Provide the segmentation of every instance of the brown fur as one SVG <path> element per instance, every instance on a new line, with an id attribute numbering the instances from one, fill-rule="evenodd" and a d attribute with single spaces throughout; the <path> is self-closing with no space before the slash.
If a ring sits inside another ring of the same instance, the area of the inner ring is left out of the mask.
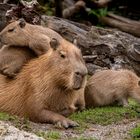
<path id="1" fill-rule="evenodd" d="M 128 106 L 128 98 L 131 97 L 137 101 L 140 102 L 140 87 L 139 83 L 140 79 L 137 75 L 132 72 L 128 70 L 117 70 L 119 71 L 111 70 L 104 70 L 94 74 L 89 80 L 86 86 L 85 93 L 85 98 L 86 106 L 89 107 L 100 106 L 109 105 L 113 103 L 117 102 L 121 105 L 126 106 Z"/>
<path id="2" fill-rule="evenodd" d="M 63 39 L 59 34 L 52 30 L 48 28 L 43 27 L 38 25 L 34 25 L 27 23 L 22 19 L 17 20 L 19 21 L 15 21 L 6 26 L 1 32 L 0 35 L 0 41 L 3 42 L 1 43 L 6 45 L 21 46 L 26 46 L 30 48 L 38 55 L 44 54 L 50 47 L 50 45 L 49 43 L 52 38 L 56 38 L 61 44 L 61 40 L 63 40 Z"/>
<path id="3" fill-rule="evenodd" d="M 69 114 L 65 114 L 64 110 L 73 108 L 80 94 L 83 95 L 85 86 L 87 69 L 86 69 L 80 50 L 76 47 L 63 39 L 63 45 L 59 46 L 58 48 L 52 47 L 54 49 L 50 49 L 47 53 L 35 59 L 30 61 L 26 66 L 25 65 L 19 74 L 18 74 L 14 80 L 5 79 L 5 76 L 0 75 L 0 112 L 6 112 L 17 115 L 21 117 L 27 117 L 31 120 L 37 122 L 45 122 L 50 123 L 59 124 L 65 127 L 76 126 L 77 124 L 69 119 L 64 117 L 63 115 L 67 116 L 71 113 L 68 111 Z M 61 114 L 62 111 L 62 116 Z"/>
<path id="4" fill-rule="evenodd" d="M 51 29 L 36 25 L 32 25 L 27 23 L 23 20 L 20 19 L 20 20 L 12 22 L 3 29 L 0 34 L 0 40 L 2 44 L 5 44 L 9 46 L 8 49 L 1 50 L 0 55 L 1 55 L 0 59 L 0 63 L 2 66 L 0 69 L 1 73 L 8 76 L 8 77 L 12 77 L 17 74 L 17 73 L 27 61 L 25 61 L 25 57 L 28 61 L 28 58 L 31 59 L 32 54 L 28 53 L 31 52 L 28 48 L 28 47 L 31 49 L 38 55 L 44 54 L 50 47 L 50 45 L 49 43 L 52 38 L 56 38 L 60 43 L 64 40 L 59 34 L 52 30 Z M 9 62 L 9 57 L 11 60 L 11 62 Z M 16 46 L 13 50 L 13 47 L 12 46 Z M 11 49 L 9 48 L 12 47 Z M 18 60 L 17 58 L 18 55 Z M 17 47 L 17 51 L 16 49 Z M 6 71 L 5 69 L 6 67 Z"/>
<path id="5" fill-rule="evenodd" d="M 3 49 L 0 49 L 0 71 L 2 74 L 7 76 L 11 78 L 15 76 L 20 70 L 22 68 L 23 64 L 27 63 L 30 59 L 32 59 L 36 57 L 35 53 L 31 50 L 25 47 L 11 46 L 6 45 L 1 48 Z"/>

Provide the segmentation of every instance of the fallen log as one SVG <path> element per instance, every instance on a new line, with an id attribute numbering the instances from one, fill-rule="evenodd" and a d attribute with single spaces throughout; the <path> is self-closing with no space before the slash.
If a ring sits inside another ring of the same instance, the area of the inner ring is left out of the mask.
<path id="1" fill-rule="evenodd" d="M 122 31 L 129 33 L 138 37 L 140 37 L 140 22 L 131 20 L 120 16 L 118 16 L 114 14 L 109 14 L 105 17 L 101 17 L 100 19 L 100 23 L 101 22 L 112 27 L 114 27 L 120 29 Z"/>
<path id="2" fill-rule="evenodd" d="M 44 16 L 46 15 L 42 16 L 42 25 L 50 28 L 61 34 L 63 37 L 72 42 L 73 42 L 74 39 L 77 39 L 77 43 L 80 48 L 81 49 L 89 71 L 89 74 L 93 74 L 96 70 L 101 69 L 117 69 L 124 68 L 134 70 L 139 76 L 140 74 L 140 39 L 126 33 L 116 30 L 111 29 L 107 29 L 91 26 L 93 27 L 88 27 L 88 26 L 73 22 L 69 21 L 68 20 L 59 18 L 46 16 Z"/>
<path id="3" fill-rule="evenodd" d="M 81 50 L 87 66 L 89 73 L 89 74 L 93 74 L 96 70 L 103 69 L 116 69 L 125 68 L 134 70 L 139 76 L 140 74 L 140 39 L 126 33 L 116 30 L 111 29 L 107 29 L 91 26 L 86 26 L 86 25 L 74 22 L 64 19 L 44 15 L 40 18 L 41 20 L 41 24 L 50 28 L 61 34 L 64 38 L 72 42 L 76 39 L 77 40 L 77 44 Z M 31 14 L 24 14 L 26 18 L 24 19 L 33 19 L 30 15 Z M 6 17 L 3 13 L 1 18 L 3 19 Z M 30 21 L 31 24 L 33 20 Z"/>

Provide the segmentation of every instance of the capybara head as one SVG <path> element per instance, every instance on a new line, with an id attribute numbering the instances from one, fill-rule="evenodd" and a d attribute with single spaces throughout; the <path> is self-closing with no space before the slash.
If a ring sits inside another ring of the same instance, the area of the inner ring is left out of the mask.
<path id="1" fill-rule="evenodd" d="M 65 89 L 77 90 L 84 87 L 86 82 L 87 69 L 85 65 L 85 63 L 82 57 L 81 51 L 75 46 L 69 42 L 65 40 L 64 39 L 61 43 L 57 40 L 53 38 L 50 42 L 50 45 L 52 49 L 49 49 L 52 51 L 49 56 L 48 60 L 51 60 L 47 63 L 46 67 L 46 71 L 47 70 L 54 80 L 53 79 L 53 84 L 55 83 L 58 87 Z"/>
<path id="2" fill-rule="evenodd" d="M 19 19 L 18 21 L 14 21 L 5 27 L 0 33 L 0 42 L 3 44 L 18 45 L 16 46 L 29 45 L 27 44 L 23 44 L 24 41 L 24 43 L 28 42 L 29 36 L 28 32 L 25 30 L 26 26 L 26 23 L 24 19 Z"/>

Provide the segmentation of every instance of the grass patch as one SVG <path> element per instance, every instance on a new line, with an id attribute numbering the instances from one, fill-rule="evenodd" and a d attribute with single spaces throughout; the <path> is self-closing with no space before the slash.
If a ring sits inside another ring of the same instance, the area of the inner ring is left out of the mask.
<path id="1" fill-rule="evenodd" d="M 0 120 L 6 121 L 10 121 L 15 119 L 16 118 L 6 113 L 0 113 Z"/>
<path id="2" fill-rule="evenodd" d="M 38 131 L 37 133 L 36 131 L 36 135 L 39 135 L 37 136 L 42 137 L 47 140 L 56 140 L 61 139 L 61 134 L 59 132 L 55 131 L 50 131 L 46 132 L 42 131 Z"/>
<path id="3" fill-rule="evenodd" d="M 117 123 L 123 120 L 124 119 L 130 119 L 139 118 L 140 116 L 140 111 L 139 113 L 138 108 L 140 108 L 140 105 L 139 105 L 132 100 L 131 99 L 130 104 L 129 102 L 130 106 L 126 108 L 125 107 L 113 106 L 101 107 L 97 107 L 92 109 L 84 110 L 86 111 L 76 113 L 69 117 L 73 120 L 76 121 L 80 124 L 80 129 L 83 129 L 88 128 L 89 124 L 95 124 L 106 125 L 114 123 Z"/>
<path id="4" fill-rule="evenodd" d="M 133 140 L 138 140 L 139 139 L 140 140 L 140 125 L 138 125 L 138 126 L 130 130 L 131 138 L 132 136 Z"/>
<path id="5" fill-rule="evenodd" d="M 91 138 L 87 138 L 80 136 L 82 137 L 69 139 L 70 140 L 98 140 L 95 138 L 89 137 Z"/>
<path id="6" fill-rule="evenodd" d="M 0 120 L 5 121 L 9 121 L 16 127 L 23 130 L 27 131 L 31 131 L 30 123 L 28 119 L 24 118 L 24 120 L 22 117 L 22 119 L 16 116 L 13 116 L 6 113 L 0 113 Z"/>

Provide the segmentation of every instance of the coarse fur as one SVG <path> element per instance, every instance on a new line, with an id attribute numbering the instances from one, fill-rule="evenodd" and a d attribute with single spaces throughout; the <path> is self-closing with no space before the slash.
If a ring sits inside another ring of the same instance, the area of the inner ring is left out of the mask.
<path id="1" fill-rule="evenodd" d="M 10 46 L 7 45 L 3 46 L 0 50 L 0 73 L 2 73 L 4 75 L 10 77 L 8 78 L 12 78 L 15 77 L 15 76 L 20 70 L 22 66 L 30 60 L 36 57 L 37 57 L 33 51 L 26 47 Z"/>
<path id="2" fill-rule="evenodd" d="M 0 55 L 4 56 L 5 57 L 0 57 L 0 65 L 2 62 L 2 67 L 0 67 L 0 69 L 1 73 L 8 76 L 9 77 L 14 77 L 17 73 L 28 60 L 26 62 L 24 58 L 29 59 L 27 58 L 31 59 L 31 54 L 28 52 L 30 51 L 28 48 L 32 49 L 35 53 L 35 54 L 39 56 L 45 53 L 50 47 L 50 41 L 52 38 L 56 38 L 62 46 L 66 44 L 67 47 L 67 44 L 72 45 L 71 43 L 67 43 L 67 41 L 62 41 L 65 39 L 59 35 L 59 34 L 52 30 L 51 29 L 36 25 L 34 25 L 27 23 L 22 19 L 15 21 L 6 26 L 0 33 L 0 42 L 3 44 L 8 45 L 8 47 L 9 49 L 2 49 L 0 53 Z M 9 60 L 9 55 L 11 59 L 11 63 L 8 62 L 10 61 L 6 61 L 7 59 Z M 16 55 L 21 56 L 17 58 L 14 56 L 18 56 Z M 27 48 L 26 49 L 28 51 L 25 51 L 26 50 L 23 48 Z M 13 48 L 12 46 L 15 46 L 13 50 Z M 11 50 L 10 49 L 10 47 L 12 47 Z M 65 44 L 62 43 L 65 42 Z M 23 53 L 23 49 L 24 49 L 24 51 Z M 17 62 L 17 65 L 14 65 L 16 64 Z M 20 54 L 21 54 L 23 55 L 19 55 Z M 19 64 L 20 62 L 20 65 L 18 65 Z M 17 51 L 16 49 L 17 47 Z"/>
<path id="3" fill-rule="evenodd" d="M 50 43 L 49 43 L 52 38 L 56 38 L 61 44 L 61 40 L 63 40 L 63 39 L 59 34 L 52 30 L 48 28 L 41 26 L 37 25 L 33 25 L 28 23 L 23 19 L 19 19 L 19 20 L 13 22 L 6 26 L 0 33 L 0 40 L 2 44 L 11 46 L 11 45 L 13 46 L 26 47 L 24 46 L 28 47 L 33 50 L 36 54 L 40 56 L 42 54 L 46 53 L 46 52 L 50 47 Z"/>
<path id="4" fill-rule="evenodd" d="M 85 97 L 86 107 L 90 107 L 101 106 L 110 105 L 116 102 L 118 102 L 119 105 L 128 106 L 128 98 L 130 97 L 134 99 L 140 103 L 140 79 L 136 74 L 129 70 L 104 70 L 94 74 L 88 81 L 85 90 Z"/>
<path id="5" fill-rule="evenodd" d="M 7 112 L 11 114 L 17 115 L 21 117 L 26 117 L 35 122 L 39 122 L 43 123 L 45 122 L 49 123 L 58 124 L 66 128 L 75 126 L 78 124 L 64 117 L 63 115 L 67 116 L 71 114 L 70 110 L 71 108 L 73 112 L 73 107 L 75 106 L 75 102 L 78 100 L 79 96 L 84 94 L 84 90 L 86 82 L 87 69 L 83 60 L 81 53 L 79 49 L 73 45 L 68 44 L 68 42 L 62 42 L 68 45 L 61 46 L 56 43 L 49 43 L 53 46 L 47 52 L 46 54 L 42 55 L 38 58 L 31 60 L 24 66 L 19 74 L 13 80 L 7 79 L 2 75 L 0 75 L 0 112 Z"/>

